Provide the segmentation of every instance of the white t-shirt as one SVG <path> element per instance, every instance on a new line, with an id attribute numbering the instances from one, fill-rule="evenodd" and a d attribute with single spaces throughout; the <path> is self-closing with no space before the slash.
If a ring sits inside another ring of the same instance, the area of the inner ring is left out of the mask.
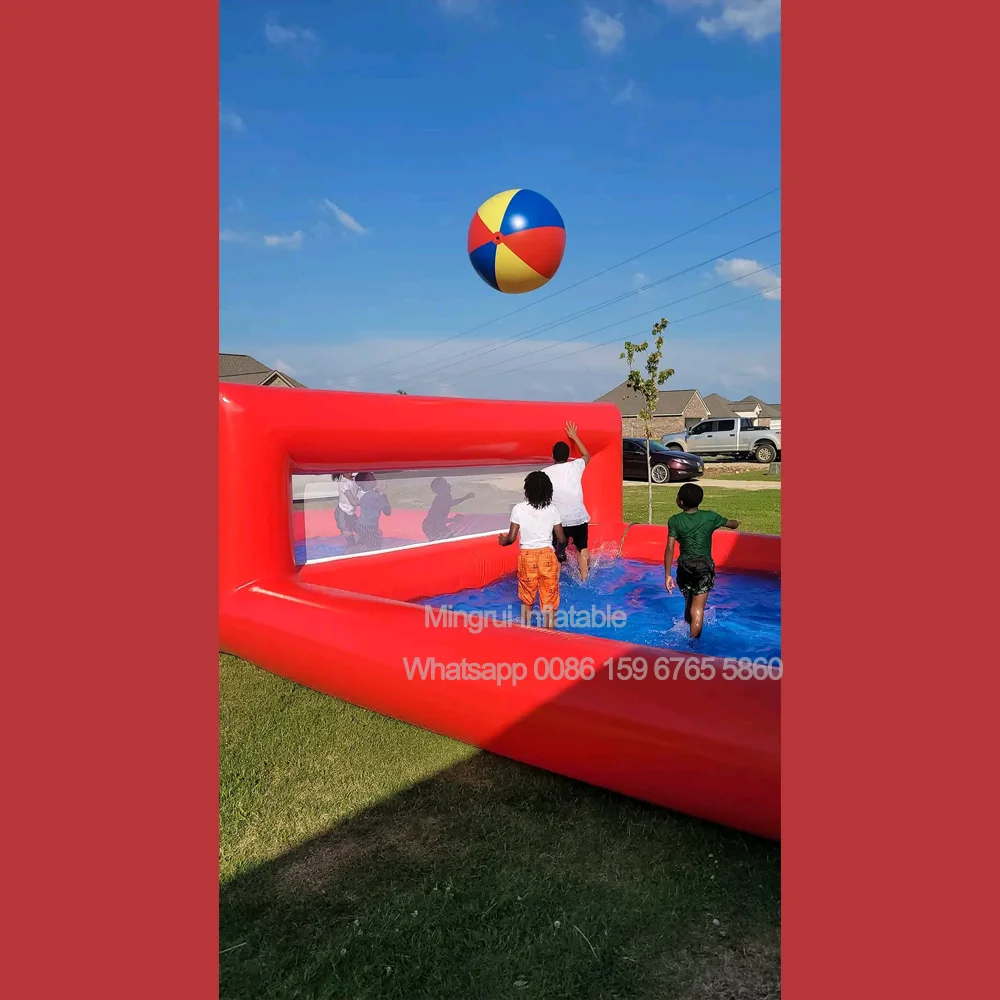
<path id="1" fill-rule="evenodd" d="M 341 510 L 348 514 L 353 513 L 354 509 L 360 498 L 360 492 L 358 487 L 353 481 L 345 477 L 340 483 L 339 498 L 339 506 Z"/>
<path id="2" fill-rule="evenodd" d="M 519 542 L 521 550 L 552 548 L 552 537 L 554 526 L 561 523 L 559 512 L 553 503 L 539 510 L 526 502 L 521 502 L 513 507 L 510 519 L 512 523 L 519 525 Z"/>
<path id="3" fill-rule="evenodd" d="M 553 464 L 543 470 L 553 484 L 553 504 L 559 509 L 562 525 L 571 527 L 588 523 L 590 519 L 584 503 L 582 479 L 586 465 L 584 459 L 578 458 L 562 463 Z"/>

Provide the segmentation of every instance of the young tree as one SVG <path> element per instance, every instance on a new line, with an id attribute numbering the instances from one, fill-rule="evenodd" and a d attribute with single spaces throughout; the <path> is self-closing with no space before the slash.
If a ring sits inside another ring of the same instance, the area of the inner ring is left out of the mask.
<path id="1" fill-rule="evenodd" d="M 645 434 L 647 465 L 648 507 L 648 523 L 652 524 L 653 508 L 650 447 L 650 440 L 652 436 L 652 422 L 658 406 L 660 388 L 674 373 L 673 369 L 660 370 L 659 366 L 662 359 L 663 334 L 669 322 L 663 318 L 652 327 L 655 350 L 646 357 L 646 377 L 632 365 L 636 356 L 645 353 L 649 348 L 649 342 L 645 341 L 637 345 L 626 340 L 620 358 L 626 360 L 630 370 L 625 384 L 639 395 L 642 401 L 642 407 L 639 412 Z"/>

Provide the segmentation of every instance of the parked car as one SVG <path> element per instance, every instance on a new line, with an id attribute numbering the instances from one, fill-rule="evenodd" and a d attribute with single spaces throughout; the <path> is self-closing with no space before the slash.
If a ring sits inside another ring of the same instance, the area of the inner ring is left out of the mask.
<path id="1" fill-rule="evenodd" d="M 674 451 L 704 455 L 729 455 L 739 458 L 752 458 L 759 463 L 766 464 L 779 460 L 781 452 L 781 430 L 762 427 L 755 427 L 748 418 L 721 418 L 704 420 L 684 432 L 665 435 L 660 439 L 663 446 Z"/>
<path id="2" fill-rule="evenodd" d="M 655 440 L 651 440 L 649 443 L 650 473 L 653 483 L 661 483 L 687 481 L 699 478 L 704 473 L 704 461 L 698 456 L 670 450 Z M 646 440 L 642 438 L 624 438 L 623 443 L 623 478 L 647 480 Z"/>

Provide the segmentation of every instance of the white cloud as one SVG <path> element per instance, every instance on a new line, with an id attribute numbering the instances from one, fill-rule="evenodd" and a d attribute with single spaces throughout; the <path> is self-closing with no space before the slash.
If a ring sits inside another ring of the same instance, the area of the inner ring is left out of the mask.
<path id="1" fill-rule="evenodd" d="M 699 30 L 710 37 L 741 32 L 751 41 L 758 41 L 772 34 L 780 33 L 781 19 L 781 0 L 726 0 L 717 16 L 700 18 L 697 24 Z"/>
<path id="2" fill-rule="evenodd" d="M 628 370 L 620 358 L 621 342 L 574 354 L 585 343 L 575 342 L 561 347 L 558 340 L 531 339 L 532 348 L 552 346 L 550 351 L 524 360 L 525 365 L 548 358 L 547 363 L 515 370 L 520 364 L 516 354 L 506 359 L 499 353 L 448 368 L 443 367 L 456 359 L 455 343 L 436 344 L 442 334 L 390 335 L 360 330 L 348 339 L 334 339 L 319 331 L 313 342 L 290 342 L 278 336 L 271 345 L 255 345 L 251 351 L 257 358 L 281 357 L 283 369 L 310 386 L 344 390 L 393 393 L 401 387 L 413 395 L 445 395 L 470 398 L 543 399 L 592 401 L 624 380 Z M 752 394 L 771 400 L 780 400 L 780 339 L 776 332 L 749 336 L 705 326 L 709 332 L 690 338 L 683 336 L 684 324 L 666 343 L 664 364 L 677 370 L 666 388 L 697 388 L 703 393 L 718 392 L 733 399 Z M 461 350 L 470 352 L 496 345 L 503 336 L 462 340 Z M 483 365 L 497 359 L 496 367 L 465 378 L 461 371 Z M 403 361 L 389 361 L 420 349 L 420 353 Z M 640 331 L 623 328 L 621 340 Z M 382 358 L 386 362 L 369 371 Z M 711 322 L 707 316 L 698 323 Z"/>
<path id="3" fill-rule="evenodd" d="M 647 274 L 640 272 L 638 272 L 633 275 L 633 283 L 638 286 L 639 286 L 645 283 L 647 279 Z"/>
<path id="4" fill-rule="evenodd" d="M 286 362 L 280 359 L 275 359 L 271 366 L 273 370 L 277 370 L 294 377 L 297 374 L 296 369 L 291 366 Z"/>
<path id="5" fill-rule="evenodd" d="M 219 230 L 219 242 L 239 243 L 269 248 L 278 248 L 296 250 L 301 248 L 305 236 L 301 230 L 288 235 L 274 234 L 268 234 L 260 235 L 248 232 L 228 229 Z"/>
<path id="6" fill-rule="evenodd" d="M 616 50 L 624 42 L 625 30 L 619 16 L 611 16 L 593 7 L 588 7 L 585 12 L 582 23 L 582 28 L 585 35 L 599 53 L 608 54 Z"/>
<path id="7" fill-rule="evenodd" d="M 270 43 L 277 46 L 294 47 L 304 45 L 315 45 L 319 40 L 318 35 L 311 29 L 293 26 L 282 26 L 275 20 L 269 20 L 265 25 L 265 36 Z"/>
<path id="8" fill-rule="evenodd" d="M 232 112 L 228 112 L 224 111 L 220 101 L 219 112 L 219 123 L 221 128 L 225 128 L 235 132 L 241 132 L 245 131 L 245 124 L 242 118 L 238 115 Z"/>
<path id="9" fill-rule="evenodd" d="M 298 249 L 302 246 L 304 235 L 302 231 L 298 230 L 291 234 L 287 235 L 264 235 L 263 240 L 265 247 L 276 247 L 288 249 Z"/>
<path id="10" fill-rule="evenodd" d="M 302 27 L 281 25 L 275 20 L 268 20 L 263 31 L 269 44 L 284 51 L 305 66 L 312 64 L 320 51 L 321 37 L 311 29 Z"/>
<path id="11" fill-rule="evenodd" d="M 681 11 L 693 8 L 707 8 L 716 6 L 725 0 L 655 0 L 662 6 L 671 11 Z"/>
<path id="12" fill-rule="evenodd" d="M 344 228 L 356 233 L 362 234 L 367 231 L 355 218 L 340 208 L 328 199 L 324 199 L 323 205 L 331 212 Z"/>
<path id="13" fill-rule="evenodd" d="M 659 0 L 662 6 L 677 11 L 696 9 L 710 12 L 698 18 L 697 27 L 705 36 L 714 37 L 742 33 L 749 41 L 758 41 L 781 31 L 781 0 Z"/>
<path id="14" fill-rule="evenodd" d="M 244 212 L 246 207 L 242 198 L 236 196 L 231 199 L 229 207 L 229 211 L 234 212 Z"/>
<path id="15" fill-rule="evenodd" d="M 615 96 L 614 103 L 628 103 L 634 101 L 636 94 L 636 86 L 634 80 L 629 80 Z"/>
<path id="16" fill-rule="evenodd" d="M 781 278 L 768 268 L 763 268 L 758 261 L 739 258 L 719 261 L 715 266 L 716 274 L 730 280 L 735 279 L 736 286 L 762 290 L 764 299 L 781 301 Z"/>

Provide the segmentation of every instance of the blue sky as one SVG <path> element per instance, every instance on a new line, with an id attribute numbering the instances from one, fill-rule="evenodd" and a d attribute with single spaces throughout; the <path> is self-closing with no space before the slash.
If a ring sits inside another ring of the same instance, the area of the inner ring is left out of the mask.
<path id="1" fill-rule="evenodd" d="M 679 324 L 668 330 L 664 364 L 677 370 L 667 387 L 780 400 L 780 265 L 780 196 L 776 193 L 578 287 L 567 287 L 780 186 L 780 0 L 547 0 L 387 0 L 359 3 L 258 4 L 249 0 L 223 0 L 220 11 L 220 350 L 251 354 L 315 387 L 503 398 L 594 399 L 626 378 L 620 342 L 641 337 L 662 314 Z M 466 255 L 467 226 L 480 203 L 499 191 L 520 187 L 536 189 L 555 203 L 567 225 L 567 250 L 560 270 L 548 285 L 528 295 L 501 295 L 476 276 Z M 755 294 L 747 301 L 689 319 L 685 317 Z"/>

